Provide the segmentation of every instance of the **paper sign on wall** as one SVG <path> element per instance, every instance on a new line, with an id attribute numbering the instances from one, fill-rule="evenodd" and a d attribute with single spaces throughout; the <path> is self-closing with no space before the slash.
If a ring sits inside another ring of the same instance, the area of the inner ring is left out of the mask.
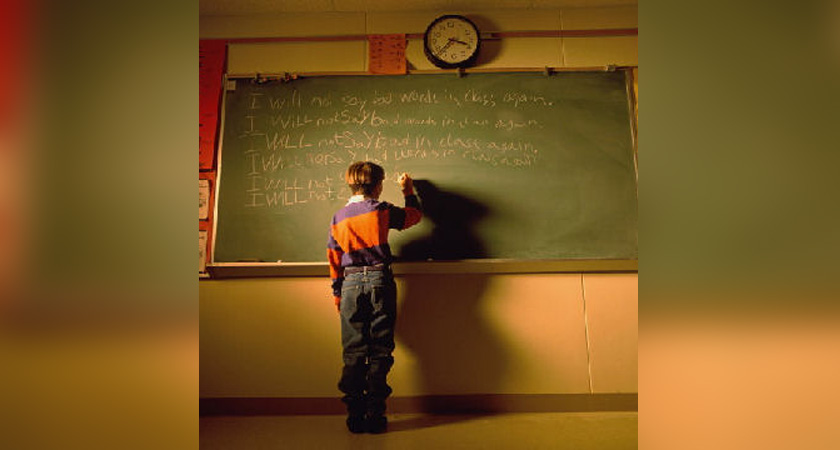
<path id="1" fill-rule="evenodd" d="M 204 220 L 208 219 L 209 215 L 210 189 L 210 180 L 206 179 L 199 179 L 199 220 Z"/>
<path id="2" fill-rule="evenodd" d="M 405 34 L 390 34 L 386 35 L 368 35 L 369 59 L 369 72 L 379 74 L 406 74 L 406 39 Z"/>
<path id="3" fill-rule="evenodd" d="M 208 232 L 205 230 L 199 230 L 199 273 L 203 273 L 206 271 L 207 247 Z"/>

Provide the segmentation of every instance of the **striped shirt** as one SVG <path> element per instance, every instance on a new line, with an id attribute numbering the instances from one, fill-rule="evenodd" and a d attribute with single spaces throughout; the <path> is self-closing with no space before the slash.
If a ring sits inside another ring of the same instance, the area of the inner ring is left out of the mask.
<path id="1" fill-rule="evenodd" d="M 422 216 L 420 204 L 415 194 L 405 196 L 405 208 L 401 208 L 389 203 L 359 196 L 352 197 L 346 206 L 337 212 L 332 219 L 327 247 L 327 254 L 330 265 L 330 272 L 334 296 L 340 297 L 343 280 L 343 268 L 350 266 L 366 266 L 392 263 L 392 256 L 388 242 L 388 229 L 404 230 L 418 223 Z"/>

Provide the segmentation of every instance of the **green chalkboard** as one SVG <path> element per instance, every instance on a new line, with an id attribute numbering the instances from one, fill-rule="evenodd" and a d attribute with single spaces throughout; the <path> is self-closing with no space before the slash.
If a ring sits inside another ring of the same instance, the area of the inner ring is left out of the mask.
<path id="1" fill-rule="evenodd" d="M 390 240 L 394 256 L 403 260 L 515 259 L 637 259 L 637 210 L 635 165 L 625 72 L 609 72 L 528 73 L 436 74 L 414 74 L 402 76 L 343 76 L 303 78 L 289 82 L 258 83 L 242 79 L 226 89 L 217 206 L 217 222 L 213 258 L 216 263 L 243 261 L 326 262 L 325 249 L 331 215 L 346 203 L 350 193 L 342 178 L 346 167 L 355 160 L 372 160 L 384 166 L 387 178 L 382 199 L 402 206 L 395 175 L 405 170 L 413 175 L 427 215 L 421 224 L 403 232 L 392 231 Z"/>

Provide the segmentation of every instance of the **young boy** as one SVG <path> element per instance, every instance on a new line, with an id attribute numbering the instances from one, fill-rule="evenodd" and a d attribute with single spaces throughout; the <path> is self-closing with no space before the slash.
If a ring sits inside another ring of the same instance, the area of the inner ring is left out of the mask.
<path id="1" fill-rule="evenodd" d="M 340 313 L 344 368 L 338 386 L 344 394 L 342 400 L 347 406 L 348 416 L 346 422 L 348 429 L 354 433 L 365 432 L 380 433 L 386 431 L 385 401 L 392 391 L 386 382 L 386 377 L 393 363 L 394 331 L 396 316 L 396 287 L 390 267 L 392 257 L 387 238 L 389 229 L 403 230 L 417 224 L 422 216 L 419 200 L 415 194 L 411 177 L 404 173 L 398 178 L 405 200 L 405 209 L 377 200 L 383 191 L 384 168 L 371 162 L 355 162 L 349 166 L 345 178 L 353 193 L 347 204 L 334 215 L 331 224 L 327 250 L 335 304 Z"/>

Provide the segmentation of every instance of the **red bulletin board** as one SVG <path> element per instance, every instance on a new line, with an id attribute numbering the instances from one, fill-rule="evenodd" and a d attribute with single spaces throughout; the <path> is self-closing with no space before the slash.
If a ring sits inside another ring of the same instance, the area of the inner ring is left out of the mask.
<path id="1" fill-rule="evenodd" d="M 199 169 L 212 169 L 214 165 L 214 158 L 216 145 L 220 99 L 222 91 L 223 74 L 225 67 L 227 43 L 223 40 L 199 40 Z"/>

